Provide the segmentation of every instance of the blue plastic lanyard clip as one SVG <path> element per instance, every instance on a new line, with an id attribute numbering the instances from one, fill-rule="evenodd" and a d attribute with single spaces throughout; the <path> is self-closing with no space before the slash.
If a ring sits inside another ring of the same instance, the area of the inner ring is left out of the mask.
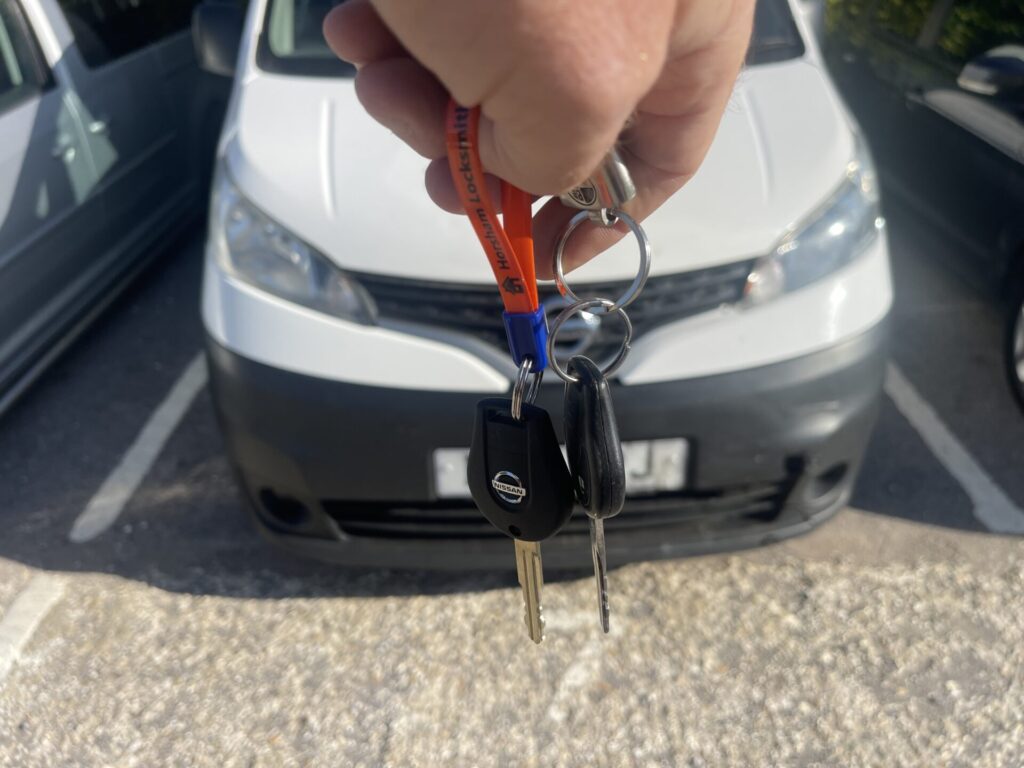
<path id="1" fill-rule="evenodd" d="M 543 306 L 528 313 L 514 313 L 504 312 L 503 316 L 509 348 L 516 365 L 519 366 L 526 357 L 533 358 L 532 372 L 539 372 L 547 366 L 546 352 L 548 333 L 547 321 Z"/>

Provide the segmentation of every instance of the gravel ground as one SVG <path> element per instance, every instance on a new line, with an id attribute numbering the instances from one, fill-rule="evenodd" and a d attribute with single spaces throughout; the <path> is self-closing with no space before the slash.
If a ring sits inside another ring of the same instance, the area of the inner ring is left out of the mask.
<path id="1" fill-rule="evenodd" d="M 612 572 L 614 633 L 605 639 L 596 628 L 590 579 L 567 580 L 547 585 L 548 640 L 536 648 L 525 638 L 517 589 L 464 579 L 435 594 L 416 593 L 417 574 L 343 573 L 321 593 L 300 580 L 281 581 L 264 597 L 263 573 L 240 575 L 227 597 L 172 592 L 112 575 L 66 574 L 66 593 L 0 691 L 0 764 L 7 766 L 419 766 L 1020 765 L 1024 740 L 1024 612 L 1015 609 L 1024 575 L 1024 547 L 1019 540 L 954 532 L 849 511 L 810 538 L 746 554 L 631 566 Z"/>
<path id="2" fill-rule="evenodd" d="M 32 576 L 31 569 L 20 564 L 0 557 L 0 618 Z"/>

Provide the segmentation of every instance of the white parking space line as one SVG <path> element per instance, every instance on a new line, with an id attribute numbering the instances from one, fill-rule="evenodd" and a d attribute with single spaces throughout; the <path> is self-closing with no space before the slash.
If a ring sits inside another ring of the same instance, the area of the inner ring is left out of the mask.
<path id="1" fill-rule="evenodd" d="M 991 532 L 1024 534 L 1024 512 L 1008 498 L 987 472 L 979 465 L 927 402 L 914 388 L 896 365 L 889 363 L 885 384 L 885 391 L 905 418 L 909 421 L 936 457 L 959 483 L 973 502 L 975 515 Z"/>
<path id="2" fill-rule="evenodd" d="M 64 591 L 64 580 L 50 573 L 37 573 L 19 594 L 0 620 L 0 686 L 20 658 L 22 653 L 38 626 L 62 596 Z"/>
<path id="3" fill-rule="evenodd" d="M 130 447 L 75 521 L 68 538 L 73 542 L 84 543 L 94 539 L 113 525 L 160 453 L 163 447 L 207 381 L 207 370 L 204 356 L 200 352 L 188 365 L 165 398 L 152 414 Z"/>

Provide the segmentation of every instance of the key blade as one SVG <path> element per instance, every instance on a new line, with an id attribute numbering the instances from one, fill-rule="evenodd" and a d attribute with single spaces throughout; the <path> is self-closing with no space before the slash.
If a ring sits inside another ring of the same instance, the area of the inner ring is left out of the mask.
<path id="1" fill-rule="evenodd" d="M 541 593 L 543 585 L 543 577 L 540 542 L 523 541 L 515 539 L 515 548 L 517 575 L 522 588 L 525 606 L 525 613 L 524 617 L 530 639 L 539 644 L 543 639 L 544 622 L 541 601 Z"/>
<path id="2" fill-rule="evenodd" d="M 590 528 L 592 553 L 597 590 L 598 606 L 601 626 L 604 633 L 608 634 L 610 630 L 610 606 L 607 573 L 607 563 L 603 519 L 590 518 Z"/>

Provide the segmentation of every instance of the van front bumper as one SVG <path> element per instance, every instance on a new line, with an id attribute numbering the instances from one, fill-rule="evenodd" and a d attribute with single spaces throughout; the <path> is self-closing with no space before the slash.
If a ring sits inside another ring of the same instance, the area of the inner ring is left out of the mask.
<path id="1" fill-rule="evenodd" d="M 435 448 L 468 446 L 477 401 L 490 393 L 447 393 L 361 386 L 295 374 L 248 360 L 207 338 L 211 388 L 229 454 L 255 510 L 260 529 L 272 539 L 300 553 L 353 565 L 416 568 L 507 568 L 511 551 L 506 537 L 491 527 L 468 501 L 440 499 L 434 489 L 433 456 Z M 831 516 L 846 504 L 876 417 L 885 366 L 886 328 L 885 323 L 834 347 L 789 361 L 732 373 L 650 385 L 614 386 L 614 401 L 623 441 L 683 437 L 689 441 L 687 487 L 681 492 L 628 500 L 622 514 L 607 522 L 609 563 L 616 565 L 631 561 L 671 557 L 761 545 L 803 533 Z M 555 568 L 588 567 L 591 560 L 586 518 L 578 511 L 565 530 L 544 546 L 545 565 Z M 562 386 L 544 386 L 539 399 L 560 430 Z"/>

